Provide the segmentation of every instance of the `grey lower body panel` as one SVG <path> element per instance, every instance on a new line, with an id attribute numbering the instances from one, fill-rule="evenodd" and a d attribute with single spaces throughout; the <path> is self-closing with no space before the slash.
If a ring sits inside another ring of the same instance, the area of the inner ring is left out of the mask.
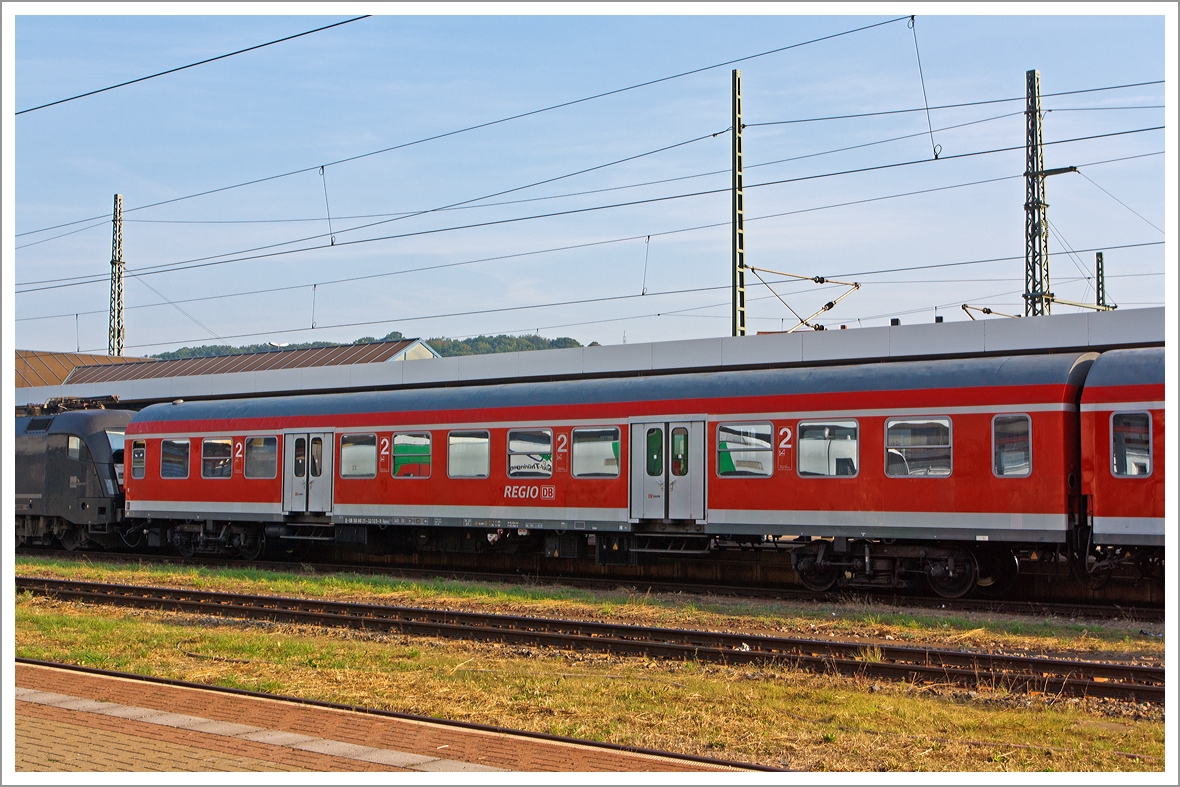
<path id="1" fill-rule="evenodd" d="M 836 537 L 880 539 L 941 540 L 979 542 L 1064 543 L 1069 522 L 1065 515 L 1046 514 L 893 512 L 727 510 L 712 509 L 705 532 L 712 534 Z"/>
<path id="2" fill-rule="evenodd" d="M 1094 544 L 1103 545 L 1156 546 L 1162 547 L 1165 545 L 1165 519 L 1161 517 L 1104 517 L 1094 516 L 1093 521 L 1093 530 L 1092 539 Z"/>

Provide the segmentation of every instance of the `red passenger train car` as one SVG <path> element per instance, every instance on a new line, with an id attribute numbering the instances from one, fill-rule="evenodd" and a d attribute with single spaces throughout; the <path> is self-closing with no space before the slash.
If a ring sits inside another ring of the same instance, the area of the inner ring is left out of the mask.
<path id="1" fill-rule="evenodd" d="M 1086 503 L 1093 507 L 1093 544 L 1155 545 L 1155 541 L 1125 541 L 1112 517 L 1162 518 L 1162 460 L 1153 458 L 1142 497 L 1111 503 L 1085 453 L 1105 450 L 1078 415 L 1091 366 L 1116 379 L 1122 372 L 1092 352 L 499 384 L 151 405 L 136 415 L 127 430 L 126 512 L 186 552 L 227 549 L 255 557 L 269 544 L 334 542 L 370 549 L 518 549 L 535 543 L 550 556 L 575 556 L 592 542 L 599 562 L 626 562 L 643 553 L 706 554 L 721 544 L 773 543 L 791 551 L 793 565 L 808 587 L 906 585 L 922 578 L 941 594 L 954 597 L 1012 575 L 1017 554 L 1053 545 L 1071 547 L 1088 528 Z M 1117 395 L 1155 402 L 1148 451 L 1162 457 L 1162 352 L 1144 351 L 1139 367 L 1159 366 L 1157 389 L 1125 388 Z M 1126 459 L 1138 468 L 1137 444 L 1128 431 Z M 1119 430 L 1139 428 L 1132 417 Z"/>

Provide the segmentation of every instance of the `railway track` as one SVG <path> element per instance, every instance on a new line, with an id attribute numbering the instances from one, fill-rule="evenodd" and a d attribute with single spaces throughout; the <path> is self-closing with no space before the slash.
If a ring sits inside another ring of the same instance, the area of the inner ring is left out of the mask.
<path id="1" fill-rule="evenodd" d="M 1053 602 L 998 598 L 949 599 L 886 592 L 818 593 L 799 588 L 740 585 L 718 585 L 625 577 L 591 577 L 563 574 L 537 574 L 524 572 L 390 566 L 372 562 L 249 561 L 215 557 L 180 557 L 101 552 L 19 549 L 16 554 L 70 560 L 93 557 L 108 562 L 142 563 L 146 562 L 184 566 L 207 566 L 278 571 L 304 571 L 309 569 L 318 573 L 347 572 L 418 579 L 444 578 L 474 581 L 552 584 L 606 590 L 633 588 L 640 593 L 648 592 L 724 595 L 728 596 L 822 602 L 847 600 L 882 603 L 902 607 L 1091 619 L 1095 620 L 1126 619 L 1154 623 L 1164 622 L 1163 607 L 1113 603 Z"/>
<path id="2" fill-rule="evenodd" d="M 19 577 L 15 589 L 77 601 L 231 617 L 518 644 L 663 658 L 741 664 L 777 661 L 808 670 L 923 683 L 948 684 L 971 687 L 1003 687 L 1015 691 L 1036 691 L 1054 695 L 1099 697 L 1130 701 L 1160 703 L 1164 702 L 1164 667 L 859 643 L 647 627 L 618 624 L 289 598 Z"/>

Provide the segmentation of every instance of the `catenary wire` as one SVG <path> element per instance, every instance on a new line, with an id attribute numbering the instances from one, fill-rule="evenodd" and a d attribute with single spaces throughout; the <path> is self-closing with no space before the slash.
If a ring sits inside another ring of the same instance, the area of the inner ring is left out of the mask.
<path id="1" fill-rule="evenodd" d="M 414 237 L 570 215 L 690 198 L 727 192 L 728 187 L 575 209 L 454 226 L 421 230 L 342 242 L 334 245 L 340 247 L 410 237 Z M 746 185 L 747 189 L 786 184 L 844 175 L 891 169 L 906 166 L 1020 150 L 1025 146 L 1011 146 L 991 150 L 954 154 L 937 159 L 920 159 L 771 181 Z M 331 247 L 325 243 L 315 246 L 271 252 L 228 259 L 202 258 L 142 267 L 134 272 L 139 275 L 152 275 L 319 250 Z M 16 286 L 47 285 L 18 291 L 18 294 L 95 283 L 107 280 L 105 276 L 76 276 L 20 283 Z M 1160 130 L 1163 126 L 1085 136 L 1042 143 L 1046 146 Z"/>
<path id="2" fill-rule="evenodd" d="M 206 59 L 200 61 L 120 83 L 22 110 L 15 112 L 17 116 L 127 86 L 184 70 L 224 59 L 333 28 L 361 20 L 369 17 L 369 15 L 363 15 L 264 43 Z"/>
<path id="3" fill-rule="evenodd" d="M 315 170 L 322 166 L 333 166 L 456 135 L 615 95 L 719 68 L 826 41 L 898 22 L 909 17 L 902 16 L 887 20 L 742 57 L 615 89 L 486 122 L 343 158 L 286 172 L 127 209 L 125 213 L 137 211 L 283 178 Z M 21 234 L 31 234 L 83 222 L 95 221 L 99 216 L 30 231 Z"/>

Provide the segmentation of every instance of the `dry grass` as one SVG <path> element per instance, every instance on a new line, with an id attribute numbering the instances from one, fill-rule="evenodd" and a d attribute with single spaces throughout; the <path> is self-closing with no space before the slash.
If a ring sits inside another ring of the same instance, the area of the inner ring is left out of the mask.
<path id="1" fill-rule="evenodd" d="M 849 640 L 865 639 L 868 644 L 915 644 L 1034 654 L 1048 654 L 1161 662 L 1164 656 L 1163 624 L 1137 621 L 1089 621 L 899 608 L 856 600 L 826 603 L 738 599 L 705 595 L 639 594 L 622 589 L 613 592 L 554 587 L 535 587 L 443 580 L 406 580 L 376 575 L 265 572 L 251 569 L 182 568 L 162 565 L 64 561 L 18 556 L 15 573 L 23 575 L 315 598 L 578 619 L 606 620 L 636 624 Z"/>
<path id="2" fill-rule="evenodd" d="M 17 598 L 16 650 L 19 655 L 552 733 L 813 770 L 1068 771 L 1162 770 L 1164 746 L 1163 711 L 1154 707 L 987 692 L 972 693 L 806 673 L 778 665 L 752 672 L 745 668 L 568 653 L 530 648 L 236 621 L 172 613 L 132 611 L 59 602 L 23 594 Z"/>

